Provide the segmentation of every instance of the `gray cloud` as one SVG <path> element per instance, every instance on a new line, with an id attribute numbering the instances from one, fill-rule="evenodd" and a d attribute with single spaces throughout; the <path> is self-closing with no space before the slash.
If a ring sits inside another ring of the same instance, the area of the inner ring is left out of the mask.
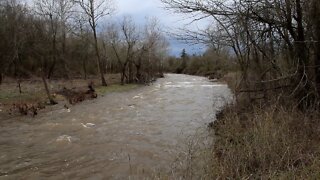
<path id="1" fill-rule="evenodd" d="M 122 17 L 126 15 L 131 16 L 137 25 L 144 25 L 147 17 L 156 17 L 160 22 L 162 26 L 164 32 L 173 32 L 178 29 L 189 28 L 189 29 L 204 28 L 208 24 L 206 20 L 204 20 L 194 23 L 190 24 L 190 19 L 185 15 L 181 15 L 165 10 L 163 5 L 160 0 L 114 0 L 116 8 L 116 12 L 111 18 L 112 19 L 117 21 L 122 19 Z M 170 54 L 172 55 L 179 56 L 180 52 L 184 49 L 190 54 L 198 53 L 204 51 L 204 47 L 199 45 L 191 45 L 184 42 L 178 41 L 168 35 L 167 35 L 169 40 L 170 46 Z M 99 22 L 100 28 L 107 24 L 110 19 L 110 17 L 106 17 L 105 22 Z M 33 0 L 20 0 L 20 2 L 28 4 L 32 7 L 33 3 Z"/>
<path id="2" fill-rule="evenodd" d="M 162 4 L 160 0 L 117 0 L 117 10 L 115 18 L 120 18 L 125 15 L 133 16 L 132 17 L 136 23 L 136 24 L 143 25 L 145 22 L 146 17 L 156 17 L 160 22 L 165 32 L 173 32 L 180 28 L 189 28 L 194 29 L 199 28 L 203 28 L 207 25 L 207 21 L 205 20 L 190 24 L 190 19 L 185 15 L 175 14 L 171 12 L 164 9 Z M 184 48 L 189 54 L 200 53 L 204 51 L 204 46 L 187 44 L 184 42 L 178 41 L 168 35 L 168 37 L 170 44 L 170 54 L 172 55 L 179 56 L 180 53 Z"/>

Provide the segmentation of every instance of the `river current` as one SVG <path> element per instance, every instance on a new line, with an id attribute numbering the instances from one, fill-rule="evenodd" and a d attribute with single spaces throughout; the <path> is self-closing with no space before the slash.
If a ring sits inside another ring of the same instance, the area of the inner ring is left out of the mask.
<path id="1" fill-rule="evenodd" d="M 184 144 L 186 137 L 194 135 L 197 130 L 207 128 L 207 124 L 215 119 L 215 114 L 226 102 L 230 101 L 231 93 L 227 86 L 223 84 L 210 82 L 207 78 L 187 75 L 166 74 L 164 78 L 158 80 L 151 85 L 124 92 L 107 94 L 95 100 L 89 101 L 70 107 L 70 110 L 61 109 L 43 113 L 35 118 L 27 117 L 21 117 L 8 121 L 0 122 L 0 179 L 130 179 L 148 177 L 157 172 L 170 172 L 170 165 L 175 159 L 180 145 Z"/>

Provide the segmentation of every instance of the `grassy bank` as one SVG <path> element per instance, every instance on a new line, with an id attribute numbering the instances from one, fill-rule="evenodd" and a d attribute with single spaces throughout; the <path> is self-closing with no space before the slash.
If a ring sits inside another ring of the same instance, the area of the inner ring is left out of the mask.
<path id="1" fill-rule="evenodd" d="M 39 79 L 28 79 L 21 81 L 21 88 L 22 92 L 20 92 L 16 81 L 8 79 L 0 86 L 0 116 L 5 119 L 10 117 L 11 115 L 30 114 L 30 111 L 34 112 L 39 110 L 39 105 L 43 106 L 47 103 L 48 99 L 44 89 L 43 82 Z M 119 78 L 119 74 L 110 74 L 107 76 L 107 81 L 109 85 L 105 87 L 100 85 L 100 80 L 97 78 L 92 78 L 87 80 L 81 79 L 57 80 L 53 80 L 49 81 L 49 85 L 50 91 L 55 100 L 60 104 L 59 107 L 70 103 L 69 97 L 62 96 L 59 92 L 65 88 L 75 92 L 86 92 L 88 89 L 88 83 L 93 82 L 95 90 L 98 96 L 102 96 L 109 93 L 116 92 L 123 92 L 140 87 L 138 84 L 132 84 L 120 85 Z M 83 96 L 79 93 L 79 97 L 75 96 L 71 98 L 76 99 Z"/>
<path id="2" fill-rule="evenodd" d="M 138 87 L 142 85 L 136 84 L 128 84 L 122 85 L 118 84 L 114 84 L 106 87 L 102 86 L 97 87 L 96 90 L 98 94 L 99 95 L 103 95 L 107 93 L 118 92 L 123 92 L 128 91 L 132 89 L 138 88 Z"/>
<path id="3" fill-rule="evenodd" d="M 42 81 L 39 79 L 28 79 L 21 82 L 21 88 L 22 92 L 20 94 L 17 84 L 13 79 L 11 80 L 9 79 L 0 86 L 0 104 L 10 104 L 16 102 L 30 102 L 45 101 L 47 98 Z M 49 83 L 49 87 L 52 94 L 54 94 L 58 91 L 62 90 L 64 87 L 68 89 L 83 90 L 87 90 L 88 82 L 94 82 L 94 87 L 98 94 L 99 95 L 103 95 L 107 93 L 116 92 L 122 92 L 130 90 L 138 87 L 138 84 L 130 84 L 120 85 L 120 80 L 119 82 L 118 74 L 107 75 L 108 86 L 105 87 L 100 85 L 100 80 L 97 78 L 92 78 L 87 80 L 81 79 L 57 80 L 51 80 Z"/>
<path id="4" fill-rule="evenodd" d="M 226 107 L 218 116 L 213 126 L 214 138 L 214 143 L 211 149 L 212 152 L 208 176 L 212 178 L 227 179 L 320 179 L 320 113 L 316 110 L 300 110 L 297 106 L 297 102 L 288 96 L 274 94 L 275 98 L 270 98 L 256 102 L 248 102 L 248 99 L 244 96 L 237 99 L 237 103 Z M 229 83 L 231 88 L 235 88 L 236 80 L 232 74 L 224 80 Z"/>
<path id="5" fill-rule="evenodd" d="M 302 113 L 294 107 L 285 106 L 275 103 L 268 106 L 255 106 L 249 109 L 240 108 L 241 104 L 228 107 L 223 111 L 223 115 L 216 121 L 214 128 L 217 138 L 214 145 L 213 152 L 213 158 L 212 173 L 213 177 L 226 178 L 236 178 L 245 179 L 249 178 L 276 179 L 320 179 L 320 143 L 319 139 L 320 129 L 319 112 Z"/>

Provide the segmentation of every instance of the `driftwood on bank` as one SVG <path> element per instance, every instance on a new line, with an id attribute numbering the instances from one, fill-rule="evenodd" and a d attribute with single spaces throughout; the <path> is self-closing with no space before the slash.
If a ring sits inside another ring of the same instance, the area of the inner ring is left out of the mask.
<path id="1" fill-rule="evenodd" d="M 34 117 L 35 116 L 38 114 L 38 111 L 45 108 L 45 105 L 41 103 L 14 103 L 9 110 L 9 114 L 11 115 L 19 113 L 21 115 L 30 115 Z"/>
<path id="2" fill-rule="evenodd" d="M 94 88 L 93 87 L 93 83 L 90 83 L 88 86 L 88 90 L 82 90 L 68 89 L 64 87 L 63 89 L 57 92 L 57 94 L 64 96 L 69 102 L 71 104 L 75 104 L 83 101 L 87 99 L 90 99 L 97 98 L 97 93 L 96 93 Z"/>

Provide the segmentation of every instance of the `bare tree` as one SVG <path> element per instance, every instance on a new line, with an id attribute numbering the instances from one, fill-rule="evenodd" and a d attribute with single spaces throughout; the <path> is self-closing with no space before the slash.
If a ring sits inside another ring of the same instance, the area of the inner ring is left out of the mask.
<path id="1" fill-rule="evenodd" d="M 126 45 L 126 61 L 128 64 L 128 83 L 132 83 L 133 81 L 133 58 L 135 54 L 135 49 L 134 49 L 137 43 L 139 36 L 138 32 L 136 30 L 136 25 L 135 25 L 130 17 L 124 17 L 123 21 L 120 26 L 123 34 Z"/>
<path id="2" fill-rule="evenodd" d="M 52 34 L 47 32 L 47 27 L 45 23 L 44 23 L 40 20 L 35 20 L 31 22 L 33 27 L 33 30 L 29 32 L 31 39 L 38 43 L 34 43 L 31 47 L 29 47 L 32 54 L 33 58 L 37 60 L 40 65 L 37 69 L 37 74 L 40 74 L 40 76 L 43 82 L 46 94 L 49 101 L 49 103 L 53 105 L 57 103 L 52 96 L 48 85 L 45 68 L 46 66 L 46 60 L 51 53 L 50 52 L 50 46 L 52 46 L 46 42 L 51 39 L 50 35 Z"/>
<path id="3" fill-rule="evenodd" d="M 71 0 L 58 0 L 57 3 L 57 10 L 56 12 L 58 16 L 59 20 L 60 27 L 61 31 L 61 51 L 59 54 L 60 60 L 62 64 L 65 74 L 65 75 L 68 79 L 68 69 L 66 61 L 66 46 L 67 31 L 70 29 L 67 24 L 69 19 L 70 19 L 73 14 L 73 12 L 74 2 Z"/>
<path id="4" fill-rule="evenodd" d="M 156 76 L 155 72 L 161 72 L 161 60 L 163 57 L 167 52 L 166 49 L 167 51 L 168 44 L 164 35 L 162 34 L 159 21 L 157 18 L 150 18 L 148 19 L 144 29 L 144 38 L 143 36 L 144 42 L 144 47 L 146 51 L 147 55 L 147 72 L 148 76 L 147 77 L 148 81 L 152 80 Z"/>
<path id="5" fill-rule="evenodd" d="M 245 84 L 247 83 L 248 71 L 252 74 L 256 73 L 258 75 L 252 76 L 256 81 L 265 82 L 267 78 L 269 82 L 276 82 L 275 79 L 291 79 L 291 85 L 296 87 L 292 93 L 297 95 L 299 99 L 313 99 L 309 94 L 314 94 L 312 86 L 319 83 L 312 78 L 313 76 L 308 69 L 313 64 L 319 64 L 315 58 L 314 62 L 310 61 L 310 53 L 313 51 L 309 44 L 314 44 L 315 35 L 307 32 L 308 27 L 307 24 L 308 20 L 306 10 L 311 3 L 313 7 L 317 7 L 317 3 L 311 1 L 301 0 L 286 0 L 264 1 L 248 0 L 244 1 L 232 0 L 227 0 L 223 1 L 213 0 L 196 1 L 192 0 L 162 0 L 167 8 L 179 13 L 191 14 L 194 21 L 205 18 L 209 18 L 213 21 L 217 28 L 208 28 L 210 31 L 187 31 L 187 38 L 196 41 L 214 44 L 227 45 L 233 49 L 242 71 Z M 283 62 L 279 62 L 282 57 L 288 57 L 288 62 L 285 67 Z M 318 24 L 315 20 L 313 24 Z"/>
<path id="6" fill-rule="evenodd" d="M 14 69 L 14 77 L 17 81 L 19 92 L 22 93 L 21 86 L 21 79 L 23 68 L 21 65 L 21 52 L 25 43 L 24 30 L 23 26 L 26 25 L 24 21 L 27 15 L 27 9 L 23 6 L 19 4 L 16 0 L 12 0 L 3 2 L 4 24 L 2 28 L 4 45 L 3 49 L 8 51 L 6 52 L 0 53 L 1 56 L 5 55 L 1 61 L 7 61 L 3 63 L 3 67 L 1 67 L 2 71 L 6 71 L 6 69 L 13 65 Z"/>
<path id="7" fill-rule="evenodd" d="M 80 16 L 76 20 L 75 26 L 76 32 L 74 32 L 76 35 L 77 36 L 76 43 L 73 44 L 76 45 L 75 51 L 77 56 L 81 62 L 82 64 L 83 75 L 84 79 L 87 79 L 88 71 L 88 60 L 91 49 L 91 44 L 87 42 L 89 42 L 91 38 L 90 39 L 91 36 L 89 27 L 86 27 L 84 18 Z M 84 50 L 85 48 L 85 52 Z"/>
<path id="8" fill-rule="evenodd" d="M 104 76 L 103 70 L 101 57 L 99 49 L 97 33 L 97 22 L 103 17 L 107 15 L 109 15 L 114 11 L 112 1 L 108 0 L 76 0 L 75 2 L 79 4 L 82 9 L 84 13 L 88 18 L 88 21 L 92 31 L 93 32 L 94 44 L 96 54 L 98 69 L 101 77 L 101 81 L 103 86 L 107 86 L 107 83 Z"/>
<path id="9" fill-rule="evenodd" d="M 56 12 L 56 1 L 54 0 L 36 0 L 35 3 L 36 9 L 36 13 L 40 15 L 40 17 L 44 17 L 49 20 L 50 33 L 51 37 L 51 57 L 52 61 L 50 65 L 48 64 L 48 60 L 45 60 L 45 67 L 44 71 L 47 71 L 47 78 L 50 79 L 53 73 L 56 66 L 58 54 L 57 47 L 57 43 L 58 23 L 58 16 Z"/>
<path id="10" fill-rule="evenodd" d="M 68 69 L 66 65 L 65 55 L 66 53 L 66 44 L 67 22 L 70 17 L 71 17 L 73 5 L 73 1 L 69 0 L 35 0 L 36 13 L 42 17 L 44 17 L 49 20 L 50 24 L 50 32 L 52 37 L 51 40 L 52 48 L 51 46 L 52 61 L 51 65 L 46 65 L 50 67 L 46 67 L 48 75 L 46 76 L 50 79 L 55 69 L 58 62 L 60 62 L 64 70 L 65 77 L 68 77 Z M 61 41 L 61 48 L 57 47 Z M 59 38 L 61 39 L 59 43 Z"/>
<path id="11" fill-rule="evenodd" d="M 114 23 L 109 26 L 106 33 L 107 34 L 106 39 L 107 42 L 108 40 L 112 48 L 119 65 L 121 68 L 121 82 L 122 86 L 124 83 L 125 78 L 128 84 L 133 82 L 133 67 L 135 51 L 139 35 L 138 31 L 136 30 L 136 26 L 133 22 L 131 17 L 127 17 L 125 16 L 120 24 L 118 25 Z M 127 74 L 127 68 L 129 72 Z"/>
<path id="12" fill-rule="evenodd" d="M 315 73 L 314 71 L 316 78 L 316 84 L 318 92 L 319 97 L 320 95 L 320 17 L 320 1 L 316 0 L 312 0 L 311 2 L 310 0 L 310 11 L 311 9 L 309 16 L 311 21 L 312 27 L 312 31 L 314 39 L 313 45 L 314 53 L 314 57 Z"/>
<path id="13" fill-rule="evenodd" d="M 148 19 L 146 24 L 144 27 L 140 28 L 132 21 L 131 17 L 124 17 L 120 23 L 113 23 L 109 25 L 106 31 L 105 41 L 110 44 L 113 54 L 115 54 L 115 58 L 121 70 L 121 83 L 124 84 L 125 79 L 127 83 L 139 82 L 140 83 L 149 83 L 156 75 L 160 75 L 162 70 L 162 60 L 166 57 L 168 44 L 165 38 L 160 30 L 160 26 L 158 20 L 154 18 Z"/>

